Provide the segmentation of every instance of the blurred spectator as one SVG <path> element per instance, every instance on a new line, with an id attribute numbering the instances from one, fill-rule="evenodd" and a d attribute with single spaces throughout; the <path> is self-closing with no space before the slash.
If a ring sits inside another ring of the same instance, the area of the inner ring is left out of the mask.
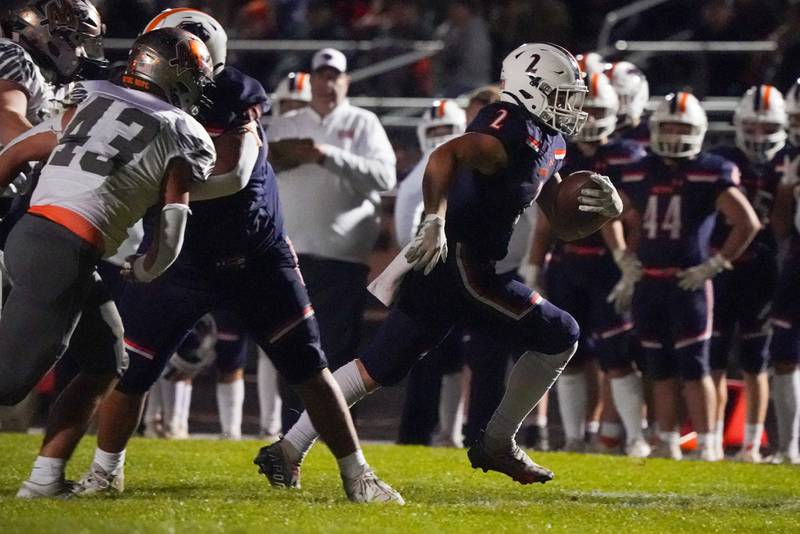
<path id="1" fill-rule="evenodd" d="M 771 55 L 772 63 L 769 70 L 774 85 L 781 90 L 787 90 L 800 76 L 800 2 L 794 2 L 786 11 L 783 24 L 770 37 L 778 42 L 778 51 Z"/>
<path id="2" fill-rule="evenodd" d="M 436 30 L 435 37 L 444 41 L 444 48 L 436 57 L 437 62 L 436 81 L 438 93 L 448 97 L 454 97 L 491 82 L 491 44 L 486 22 L 478 14 L 475 0 L 452 0 L 448 8 L 446 21 Z"/>

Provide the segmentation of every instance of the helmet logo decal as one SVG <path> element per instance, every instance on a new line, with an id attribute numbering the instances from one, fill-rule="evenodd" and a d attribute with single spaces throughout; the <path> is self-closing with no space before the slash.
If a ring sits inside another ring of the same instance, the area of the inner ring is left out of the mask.
<path id="1" fill-rule="evenodd" d="M 532 60 L 528 67 L 526 68 L 526 72 L 534 74 L 536 73 L 536 69 L 535 67 L 540 60 L 541 58 L 542 57 L 538 54 L 533 54 L 531 57 Z"/>
<path id="2" fill-rule="evenodd" d="M 193 21 L 184 21 L 179 24 L 178 27 L 187 31 L 195 35 L 201 39 L 204 43 L 209 41 L 211 37 L 210 33 L 202 23 Z"/>
<path id="3" fill-rule="evenodd" d="M 46 19 L 41 22 L 42 26 L 46 26 L 51 34 L 59 30 L 67 30 L 78 31 L 79 27 L 79 20 L 77 15 L 69 2 L 64 2 L 61 0 L 52 0 L 45 6 L 45 13 Z"/>
<path id="4" fill-rule="evenodd" d="M 179 41 L 176 45 L 176 57 L 170 60 L 170 65 L 176 68 L 178 76 L 181 76 L 185 71 L 197 68 L 202 71 L 211 70 L 210 61 L 201 45 L 199 41 L 191 39 L 184 41 Z"/>

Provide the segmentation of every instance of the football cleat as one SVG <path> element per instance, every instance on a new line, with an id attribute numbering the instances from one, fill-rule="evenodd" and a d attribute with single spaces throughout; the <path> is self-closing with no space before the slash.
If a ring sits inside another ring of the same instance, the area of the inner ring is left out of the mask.
<path id="1" fill-rule="evenodd" d="M 485 444 L 483 437 L 468 450 L 467 454 L 473 468 L 482 469 L 484 473 L 490 470 L 505 474 L 521 484 L 530 484 L 535 482 L 544 483 L 553 479 L 554 475 L 552 471 L 533 462 L 524 451 L 515 444 L 510 449 L 500 452 L 495 452 L 488 449 Z"/>
<path id="2" fill-rule="evenodd" d="M 657 444 L 655 448 L 651 452 L 650 458 L 657 458 L 670 459 L 678 461 L 683 459 L 683 455 L 679 443 L 668 443 L 662 441 Z"/>
<path id="3" fill-rule="evenodd" d="M 254 464 L 259 466 L 259 473 L 264 474 L 272 487 L 285 488 L 300 489 L 300 465 L 292 463 L 286 458 L 286 455 L 281 445 L 283 441 L 281 440 L 269 445 L 261 448 L 258 454 L 254 460 Z"/>
<path id="4" fill-rule="evenodd" d="M 651 455 L 652 449 L 651 447 L 644 438 L 637 438 L 631 442 L 626 445 L 626 455 L 631 458 L 646 458 Z"/>
<path id="5" fill-rule="evenodd" d="M 39 484 L 29 480 L 24 481 L 21 486 L 16 495 L 17 498 L 24 499 L 49 498 L 56 498 L 67 499 L 73 496 L 73 487 L 75 483 L 70 481 L 66 481 L 63 479 L 47 484 Z"/>
<path id="6" fill-rule="evenodd" d="M 778 452 L 766 459 L 766 463 L 774 465 L 787 464 L 796 465 L 800 465 L 800 456 L 790 456 L 782 452 Z"/>
<path id="7" fill-rule="evenodd" d="M 753 463 L 755 464 L 762 463 L 763 459 L 758 447 L 742 448 L 734 457 L 735 461 L 746 463 Z"/>
<path id="8" fill-rule="evenodd" d="M 90 470 L 84 476 L 74 487 L 72 491 L 74 495 L 82 496 L 97 495 L 95 494 L 106 493 L 112 495 L 120 495 L 124 490 L 124 468 L 120 468 L 118 472 L 107 473 L 101 466 L 96 463 L 92 463 Z"/>
<path id="9" fill-rule="evenodd" d="M 367 468 L 359 477 L 353 479 L 349 479 L 342 477 L 344 489 L 349 500 L 355 503 L 389 503 L 401 505 L 406 503 L 400 494 L 390 486 L 378 478 L 371 469 Z"/>

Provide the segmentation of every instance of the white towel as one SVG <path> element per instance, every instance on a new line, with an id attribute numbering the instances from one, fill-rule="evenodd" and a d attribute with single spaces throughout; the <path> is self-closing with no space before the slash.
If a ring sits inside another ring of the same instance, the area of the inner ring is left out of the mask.
<path id="1" fill-rule="evenodd" d="M 393 301 L 397 290 L 405 274 L 412 269 L 413 264 L 411 264 L 406 260 L 405 256 L 412 243 L 408 243 L 398 254 L 377 278 L 374 279 L 367 287 L 368 291 L 386 306 L 389 307 Z"/>

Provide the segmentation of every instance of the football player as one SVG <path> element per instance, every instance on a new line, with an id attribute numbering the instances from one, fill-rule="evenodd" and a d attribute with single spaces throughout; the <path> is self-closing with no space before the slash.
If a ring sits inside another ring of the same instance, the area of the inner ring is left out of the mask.
<path id="1" fill-rule="evenodd" d="M 650 134 L 647 120 L 643 120 L 644 111 L 649 99 L 649 85 L 644 73 L 633 64 L 626 61 L 619 61 L 610 66 L 606 73 L 619 97 L 619 104 L 616 136 L 634 141 L 646 148 L 650 142 Z"/>
<path id="2" fill-rule="evenodd" d="M 660 443 L 656 451 L 658 455 L 678 459 L 682 457 L 677 426 L 677 378 L 683 379 L 689 416 L 697 433 L 701 460 L 720 460 L 713 435 L 716 418 L 714 387 L 709 372 L 709 347 L 712 330 L 713 289 L 711 279 L 723 271 L 732 269 L 732 262 L 741 255 L 760 228 L 758 217 L 739 188 L 739 171 L 735 164 L 701 150 L 708 120 L 698 100 L 691 93 L 679 92 L 667 95 L 651 117 L 651 154 L 622 169 L 621 191 L 627 209 L 623 218 L 629 231 L 628 239 L 642 269 L 623 270 L 617 291 L 624 296 L 636 285 L 632 306 L 634 323 L 654 379 L 655 415 L 659 428 Z M 710 253 L 710 236 L 718 212 L 732 224 L 728 237 L 716 253 Z M 616 222 L 605 232 L 617 255 L 629 249 Z"/>
<path id="3" fill-rule="evenodd" d="M 206 128 L 218 137 L 219 154 L 239 154 L 229 168 L 220 170 L 215 188 L 239 192 L 211 202 L 194 203 L 192 222 L 187 228 L 184 250 L 170 274 L 153 284 L 128 287 L 119 305 L 126 331 L 125 345 L 130 355 L 130 368 L 99 408 L 98 443 L 93 464 L 76 489 L 77 494 L 123 491 L 125 449 L 138 424 L 146 392 L 161 374 L 167 362 L 189 330 L 207 312 L 218 309 L 234 311 L 245 324 L 249 333 L 272 359 L 277 369 L 293 384 L 324 430 L 326 442 L 338 460 L 347 497 L 356 502 L 403 502 L 402 497 L 375 475 L 364 459 L 344 400 L 329 371 L 319 341 L 317 325 L 291 244 L 282 227 L 282 217 L 274 173 L 266 160 L 266 137 L 258 121 L 268 99 L 260 83 L 225 63 L 227 37 L 219 22 L 199 10 L 181 8 L 163 11 L 146 26 L 145 33 L 164 27 L 181 27 L 200 36 L 209 46 L 215 68 L 214 106 L 207 119 Z M 273 455 L 261 453 L 255 461 L 264 471 L 281 468 L 286 480 L 297 480 L 296 474 Z M 144 235 L 146 244 L 156 232 L 152 229 Z M 232 142 L 222 145 L 224 136 Z"/>
<path id="4" fill-rule="evenodd" d="M 589 351 L 598 358 L 601 368 L 610 376 L 613 402 L 622 419 L 627 436 L 626 453 L 633 457 L 647 457 L 651 449 L 642 436 L 641 423 L 643 397 L 641 379 L 634 367 L 627 349 L 632 322 L 623 304 L 617 308 L 606 300 L 618 281 L 620 271 L 635 268 L 632 256 L 621 252 L 612 257 L 599 232 L 583 239 L 566 243 L 559 240 L 555 245 L 546 274 L 547 295 L 552 303 L 570 312 L 581 325 L 584 341 L 557 384 L 560 411 L 567 439 L 566 450 L 583 451 L 587 401 L 587 386 L 584 365 Z M 566 174 L 581 169 L 590 169 L 599 173 L 614 175 L 613 169 L 639 160 L 645 155 L 644 149 L 635 142 L 626 140 L 610 140 L 616 128 L 618 109 L 618 97 L 607 77 L 603 73 L 595 72 L 587 76 L 588 94 L 583 108 L 588 114 L 587 124 L 572 139 L 562 170 Z M 537 223 L 535 250 L 538 254 L 534 264 L 542 265 L 551 241 L 549 223 L 541 217 Z M 618 299 L 612 294 L 611 301 Z"/>
<path id="5" fill-rule="evenodd" d="M 549 481 L 553 472 L 534 463 L 515 443 L 515 436 L 524 419 L 563 370 L 575 350 L 579 331 L 574 319 L 519 282 L 502 280 L 495 272 L 494 262 L 504 257 L 516 219 L 535 200 L 550 219 L 555 233 L 565 239 L 577 239 L 591 233 L 621 212 L 620 199 L 607 177 L 592 174 L 592 186 L 582 188 L 578 201 L 581 211 L 591 212 L 582 225 L 556 212 L 555 205 L 560 183 L 558 172 L 566 152 L 564 137 L 578 132 L 587 116 L 581 110 L 586 91 L 576 59 L 564 49 L 550 44 L 525 44 L 510 53 L 503 61 L 501 101 L 484 107 L 462 135 L 441 145 L 430 155 L 423 179 L 425 217 L 405 258 L 399 256 L 382 277 L 395 280 L 406 269 L 396 294 L 388 316 L 363 356 L 338 369 L 335 374 L 349 403 L 354 404 L 374 389 L 400 381 L 423 353 L 438 344 L 455 324 L 478 331 L 509 347 L 509 352 L 524 352 L 512 369 L 505 395 L 480 440 L 468 450 L 472 467 L 502 472 L 523 484 Z M 283 439 L 270 447 L 297 468 L 318 435 L 305 412 Z M 393 280 L 384 280 L 392 288 Z"/>
<path id="6" fill-rule="evenodd" d="M 772 220 L 772 226 L 777 238 L 788 242 L 787 253 L 781 267 L 771 313 L 773 333 L 769 349 L 770 357 L 774 370 L 772 382 L 772 394 L 778 428 L 778 440 L 775 454 L 769 459 L 773 463 L 783 463 L 800 464 L 798 445 L 800 438 L 800 339 L 800 181 L 798 174 L 800 163 L 800 80 L 788 90 L 786 99 L 788 119 L 789 147 L 787 151 L 784 174 L 777 189 Z"/>
<path id="7" fill-rule="evenodd" d="M 127 359 L 122 342 L 122 326 L 117 309 L 95 268 L 100 259 L 114 254 L 130 228 L 152 206 L 158 206 L 159 230 L 145 253 L 131 258 L 125 275 L 135 281 L 150 282 L 166 270 L 179 254 L 189 213 L 188 202 L 195 181 L 205 182 L 214 166 L 215 150 L 210 138 L 193 116 L 199 116 L 205 86 L 212 82 L 211 57 L 202 41 L 185 31 L 170 29 L 142 37 L 133 44 L 122 88 L 109 82 L 85 82 L 77 90 L 83 97 L 82 104 L 38 125 L 10 143 L 0 155 L 0 185 L 6 187 L 24 163 L 49 158 L 31 198 L 31 208 L 12 229 L 6 247 L 6 265 L 14 286 L 0 324 L 0 402 L 13 403 L 23 398 L 65 350 L 79 321 L 83 332 L 82 373 L 106 378 L 104 393 L 114 382 L 113 376 L 126 370 Z M 59 413 L 51 414 L 51 420 L 59 420 L 65 425 L 49 425 L 44 448 L 35 463 L 30 479 L 22 484 L 18 497 L 63 496 L 69 489 L 63 478 L 65 458 L 44 454 L 52 442 L 72 438 L 63 434 L 64 427 L 91 415 L 59 401 Z"/>
<path id="8" fill-rule="evenodd" d="M 294 110 L 306 107 L 311 103 L 311 93 L 310 74 L 305 72 L 290 72 L 287 76 L 280 81 L 273 96 L 272 114 L 276 116 L 280 116 Z"/>
<path id="9" fill-rule="evenodd" d="M 757 464 L 761 461 L 760 448 L 769 397 L 767 371 L 770 309 L 777 279 L 777 244 L 769 225 L 777 187 L 784 172 L 787 117 L 783 96 L 778 89 L 769 85 L 758 85 L 750 88 L 740 100 L 733 117 L 736 147 L 718 147 L 713 152 L 735 163 L 741 172 L 741 187 L 759 217 L 762 229 L 748 248 L 734 263 L 734 270 L 721 272 L 713 281 L 715 298 L 714 331 L 711 346 L 711 368 L 717 394 L 717 409 L 716 438 L 719 456 L 723 454 L 722 443 L 727 392 L 726 373 L 728 360 L 734 341 L 738 341 L 738 356 L 744 379 L 747 413 L 744 440 L 736 459 Z M 730 231 L 730 226 L 721 216 L 717 221 L 711 240 L 712 252 L 721 249 Z M 738 339 L 733 338 L 738 325 Z"/>

